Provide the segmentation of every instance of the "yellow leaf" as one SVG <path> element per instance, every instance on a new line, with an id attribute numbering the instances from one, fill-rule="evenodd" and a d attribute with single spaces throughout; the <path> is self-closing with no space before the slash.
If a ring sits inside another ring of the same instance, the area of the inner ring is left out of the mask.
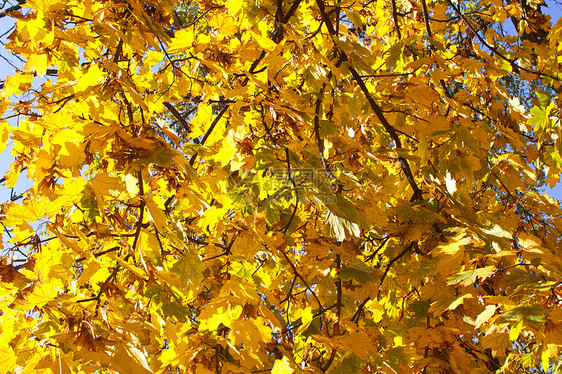
<path id="1" fill-rule="evenodd" d="M 50 215 L 54 213 L 52 205 L 36 196 L 29 196 L 25 199 L 24 204 L 17 204 L 10 202 L 3 207 L 6 216 L 3 221 L 5 225 L 13 227 L 22 224 L 28 224 L 41 219 L 46 215 Z"/>
<path id="2" fill-rule="evenodd" d="M 541 353 L 541 363 L 542 367 L 545 372 L 548 371 L 549 365 L 549 355 L 548 350 L 544 349 L 543 349 Z"/>
<path id="3" fill-rule="evenodd" d="M 28 90 L 31 86 L 31 82 L 33 82 L 34 78 L 33 74 L 27 73 L 17 72 L 16 74 L 7 78 L 4 82 L 4 88 L 0 93 L 0 97 L 9 98 L 10 96 L 19 94 Z"/>
<path id="4" fill-rule="evenodd" d="M 309 326 L 313 319 L 313 312 L 311 307 L 307 307 L 302 310 L 300 317 L 301 317 L 301 319 L 302 325 L 298 328 L 299 333 L 305 331 Z"/>
<path id="5" fill-rule="evenodd" d="M 5 373 L 11 372 L 12 370 L 16 369 L 17 365 L 17 358 L 13 351 L 11 347 L 7 345 L 0 345 L 0 372 Z"/>
<path id="6" fill-rule="evenodd" d="M 148 108 L 142 96 L 139 92 L 135 84 L 132 80 L 127 71 L 122 68 L 111 60 L 104 59 L 102 62 L 102 66 L 115 74 L 115 75 L 124 85 L 128 90 L 126 91 L 131 97 L 135 103 L 139 105 L 145 110 L 149 109 Z M 88 70 L 88 75 L 90 72 Z"/>
<path id="7" fill-rule="evenodd" d="M 196 116 L 189 122 L 192 126 L 192 133 L 189 135 L 193 138 L 198 138 L 206 132 L 205 126 L 212 122 L 213 114 L 212 105 L 200 104 L 198 108 Z"/>
<path id="8" fill-rule="evenodd" d="M 147 210 L 147 214 L 148 218 L 156 227 L 159 231 L 161 233 L 165 232 L 165 229 L 167 225 L 167 221 L 166 216 L 163 210 L 159 208 L 152 198 L 152 194 L 145 194 L 143 198 L 145 202 Z"/>
<path id="9" fill-rule="evenodd" d="M 517 339 L 520 333 L 524 326 L 523 321 L 523 319 L 522 319 L 515 325 L 510 327 L 509 332 L 509 340 L 511 340 L 512 341 Z"/>
<path id="10" fill-rule="evenodd" d="M 555 344 L 548 344 L 545 346 L 543 346 L 541 354 L 541 363 L 544 371 L 548 373 L 549 366 L 549 362 L 551 357 L 556 357 L 559 351 L 559 347 Z"/>
<path id="11" fill-rule="evenodd" d="M 232 321 L 230 335 L 234 344 L 236 345 L 241 344 L 252 351 L 258 351 L 262 342 L 266 342 L 271 339 L 270 328 L 264 325 L 260 326 L 248 319 L 244 319 L 240 320 Z M 265 329 L 269 330 L 263 334 L 261 330 Z"/>
<path id="12" fill-rule="evenodd" d="M 158 271 L 157 270 L 156 275 L 167 283 L 173 285 L 177 287 L 181 287 L 182 283 L 180 277 L 168 271 Z"/>
<path id="13" fill-rule="evenodd" d="M 46 12 L 50 10 L 52 7 L 56 7 L 58 4 L 60 7 L 61 1 L 59 0 L 31 0 L 27 2 L 27 4 L 23 6 L 25 7 L 32 8 L 38 10 L 42 12 Z"/>
<path id="14" fill-rule="evenodd" d="M 106 256 L 118 262 L 118 264 L 134 273 L 138 278 L 144 279 L 147 275 L 139 268 L 130 263 L 127 262 L 111 253 Z"/>
<path id="15" fill-rule="evenodd" d="M 110 358 L 113 367 L 117 369 L 121 373 L 149 374 L 153 373 L 147 361 L 147 355 L 143 348 L 142 351 L 138 348 L 128 343 L 124 342 L 122 343 L 117 343 L 112 351 Z"/>
<path id="16" fill-rule="evenodd" d="M 14 309 L 7 308 L 3 310 L 3 315 L 1 316 L 0 335 L 0 349 L 7 346 L 13 338 L 17 336 L 18 332 L 16 327 L 16 323 L 18 320 L 17 311 Z"/>
<path id="17" fill-rule="evenodd" d="M 193 47 L 194 37 L 194 30 L 190 27 L 177 31 L 174 36 L 172 40 L 170 45 L 167 50 L 168 53 L 186 52 Z"/>
<path id="18" fill-rule="evenodd" d="M 195 374 L 215 374 L 215 372 L 207 368 L 202 364 L 198 364 L 196 365 Z"/>
<path id="19" fill-rule="evenodd" d="M 267 51 L 274 51 L 277 45 L 270 39 L 259 34 L 254 34 L 254 38 L 261 48 L 262 48 Z"/>
<path id="20" fill-rule="evenodd" d="M 42 284 L 39 286 L 35 286 L 32 293 L 28 295 L 26 299 L 19 301 L 16 305 L 16 309 L 27 310 L 32 309 L 36 307 L 40 308 L 52 300 L 56 298 L 58 291 L 62 285 L 61 281 L 57 279 L 53 279 L 48 283 Z"/>
<path id="21" fill-rule="evenodd" d="M 497 352 L 503 355 L 505 350 L 510 344 L 509 335 L 505 332 L 501 332 L 495 331 L 488 334 L 481 338 L 483 348 L 490 348 L 493 352 Z"/>
<path id="22" fill-rule="evenodd" d="M 492 305 L 488 305 L 484 308 L 486 309 L 478 315 L 475 322 L 475 328 L 479 328 L 482 324 L 486 322 L 495 314 L 496 306 Z"/>
<path id="23" fill-rule="evenodd" d="M 462 271 L 455 274 L 450 277 L 447 283 L 449 285 L 454 285 L 459 284 L 463 286 L 467 286 L 473 283 L 477 280 L 482 281 L 496 273 L 496 268 L 493 266 L 487 266 L 485 267 L 472 270 Z"/>
<path id="24" fill-rule="evenodd" d="M 200 322 L 199 329 L 201 331 L 206 330 L 215 331 L 221 323 L 228 327 L 232 324 L 233 321 L 239 318 L 243 310 L 242 306 L 238 305 L 232 307 L 225 305 L 212 305 L 208 304 L 202 311 L 199 317 Z"/>
<path id="25" fill-rule="evenodd" d="M 239 163 L 234 163 L 233 158 L 236 153 L 236 147 L 233 139 L 230 133 L 222 142 L 220 149 L 215 155 L 214 159 L 219 162 L 222 167 L 223 167 L 230 163 L 231 165 L 231 172 L 239 169 Z M 232 167 L 237 165 L 238 167 Z"/>
<path id="26" fill-rule="evenodd" d="M 211 19 L 209 23 L 210 26 L 221 31 L 221 35 L 228 36 L 235 34 L 239 29 L 239 25 L 236 21 L 232 16 L 225 16 L 224 14 L 220 14 L 220 16 L 216 16 Z M 238 10 L 242 8 L 245 1 L 237 0 L 235 1 L 228 1 L 226 5 L 231 15 L 235 14 Z M 230 41 L 232 43 L 236 38 Z"/>
<path id="27" fill-rule="evenodd" d="M 469 237 L 462 237 L 458 235 L 448 241 L 448 243 L 437 246 L 434 251 L 446 254 L 452 255 L 456 253 L 463 247 L 472 243 L 472 239 Z"/>
<path id="28" fill-rule="evenodd" d="M 40 77 L 44 76 L 47 70 L 48 65 L 48 58 L 46 54 L 31 54 L 28 59 L 25 66 L 26 71 L 35 72 Z"/>
<path id="29" fill-rule="evenodd" d="M 91 87 L 96 86 L 103 82 L 105 74 L 101 68 L 97 65 L 90 65 L 88 69 L 87 73 L 82 75 L 75 86 L 75 92 L 80 92 L 85 90 Z"/>
<path id="30" fill-rule="evenodd" d="M 139 191 L 138 180 L 134 175 L 128 174 L 127 174 L 124 179 L 125 179 L 125 185 L 128 193 L 134 196 L 139 194 L 140 190 Z"/>
<path id="31" fill-rule="evenodd" d="M 81 255 L 83 252 L 83 248 L 75 240 L 67 238 L 66 236 L 55 229 L 51 229 L 52 233 L 54 233 L 61 242 L 67 247 L 73 250 L 76 254 Z"/>
<path id="32" fill-rule="evenodd" d="M 228 8 L 229 14 L 234 15 L 238 13 L 243 7 L 246 2 L 243 0 L 228 0 L 226 3 L 226 7 Z"/>
<path id="33" fill-rule="evenodd" d="M 100 268 L 100 266 L 98 262 L 94 260 L 95 261 L 90 261 L 86 264 L 84 264 L 84 269 L 80 275 L 80 276 L 76 285 L 78 287 L 79 287 L 86 283 Z"/>
<path id="34" fill-rule="evenodd" d="M 384 305 L 380 304 L 378 301 L 374 300 L 369 300 L 367 304 L 366 305 L 367 310 L 369 310 L 372 314 L 372 318 L 374 323 L 377 323 L 381 321 L 383 317 L 385 312 Z"/>
<path id="35" fill-rule="evenodd" d="M 294 372 L 294 370 L 291 366 L 291 361 L 285 356 L 280 360 L 275 360 L 274 365 L 271 371 L 271 374 L 290 374 Z"/>
<path id="36" fill-rule="evenodd" d="M 364 332 L 352 332 L 345 335 L 338 339 L 344 346 L 348 352 L 353 352 L 362 359 L 366 361 L 368 360 L 370 355 L 378 353 L 377 342 Z"/>
<path id="37" fill-rule="evenodd" d="M 452 310 L 456 309 L 459 305 L 463 304 L 464 300 L 467 299 L 473 298 L 473 295 L 471 294 L 466 294 L 460 297 L 459 297 L 455 300 L 448 306 L 448 310 Z"/>
<path id="38" fill-rule="evenodd" d="M 116 177 L 111 176 L 107 173 L 101 172 L 103 173 L 97 173 L 89 182 L 95 192 L 95 194 L 100 196 L 105 195 L 110 195 L 110 190 L 117 190 L 121 189 L 123 185 L 119 181 Z M 132 182 L 136 184 L 136 178 L 133 177 L 134 181 Z"/>
<path id="39" fill-rule="evenodd" d="M 176 132 L 162 119 L 158 117 L 156 120 L 158 126 L 161 131 L 171 140 L 178 145 L 180 144 L 180 139 Z"/>

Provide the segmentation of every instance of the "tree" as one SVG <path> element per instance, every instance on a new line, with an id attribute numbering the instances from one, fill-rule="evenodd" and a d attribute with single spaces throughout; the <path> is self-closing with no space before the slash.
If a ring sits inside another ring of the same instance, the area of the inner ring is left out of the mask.
<path id="1" fill-rule="evenodd" d="M 7 47 L 27 62 L 2 84 L 0 135 L 16 158 L 2 183 L 11 188 L 23 174 L 34 184 L 21 198 L 3 203 L 1 221 L 6 239 L 0 264 L 0 372 L 51 373 L 356 373 L 435 373 L 554 372 L 562 366 L 562 263 L 559 250 L 562 225 L 560 203 L 540 192 L 544 184 L 556 185 L 562 167 L 560 129 L 562 21 L 552 25 L 537 1 L 369 0 L 306 0 L 278 1 L 28 0 L 1 13 L 18 20 Z M 517 26 L 517 32 L 505 32 L 508 22 Z"/>

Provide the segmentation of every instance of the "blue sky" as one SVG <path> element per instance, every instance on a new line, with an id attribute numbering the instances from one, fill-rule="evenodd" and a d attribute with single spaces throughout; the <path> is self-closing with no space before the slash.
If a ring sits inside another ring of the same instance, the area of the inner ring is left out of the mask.
<path id="1" fill-rule="evenodd" d="M 23 64 L 17 58 L 9 54 L 0 44 L 0 81 L 14 72 L 14 66 L 20 66 Z M 547 7 L 543 10 L 552 17 L 551 22 L 554 24 L 562 15 L 562 4 L 552 0 L 546 0 Z M 13 160 L 8 148 L 0 154 L 0 177 L 4 175 Z M 0 36 L 9 31 L 13 26 L 13 20 L 8 17 L 0 18 Z M 558 183 L 553 189 L 546 187 L 545 190 L 550 196 L 562 201 L 562 183 Z M 17 194 L 21 193 L 31 186 L 30 182 L 22 176 L 19 180 L 14 190 Z M 0 185 L 0 202 L 6 202 L 10 197 L 10 189 Z M 7 36 L 3 36 L 0 41 L 5 42 Z M 507 21 L 506 26 L 510 27 L 511 23 Z M 10 124 L 15 125 L 15 121 Z"/>

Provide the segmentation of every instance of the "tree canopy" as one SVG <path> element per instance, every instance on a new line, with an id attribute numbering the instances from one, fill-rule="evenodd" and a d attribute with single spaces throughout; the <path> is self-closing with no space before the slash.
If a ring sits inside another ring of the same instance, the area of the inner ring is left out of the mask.
<path id="1" fill-rule="evenodd" d="M 3 9 L 0 18 L 17 20 L 6 47 L 26 64 L 3 82 L 0 94 L 0 140 L 16 158 L 2 182 L 11 189 L 23 177 L 33 183 L 30 189 L 2 204 L 0 220 L 4 237 L 0 269 L 0 373 L 428 373 L 553 372 L 562 367 L 562 219 L 559 202 L 541 192 L 544 186 L 557 184 L 561 169 L 562 21 L 552 24 L 540 0 L 197 0 L 27 0 Z"/>

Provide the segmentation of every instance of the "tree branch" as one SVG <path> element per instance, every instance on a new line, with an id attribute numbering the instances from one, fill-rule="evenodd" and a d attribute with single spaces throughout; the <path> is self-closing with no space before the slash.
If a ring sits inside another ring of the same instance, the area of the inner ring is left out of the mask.
<path id="1" fill-rule="evenodd" d="M 399 137 L 394 129 L 385 117 L 379 105 L 375 102 L 360 75 L 351 64 L 350 60 L 343 50 L 336 45 L 343 60 L 350 63 L 349 69 L 355 81 L 360 87 L 370 106 L 395 144 L 397 149 L 402 149 L 402 145 Z M 414 177 L 408 162 L 405 158 L 399 155 L 397 158 L 402 169 L 414 193 L 410 201 L 417 201 L 423 198 L 421 189 L 417 185 Z M 323 19 L 331 36 L 335 37 L 335 31 L 325 10 L 325 6 L 323 0 L 316 0 L 318 6 Z"/>
<path id="2" fill-rule="evenodd" d="M 117 246 L 94 254 L 92 255 L 96 258 L 100 257 L 105 254 L 113 252 L 118 250 L 122 247 Z M 83 256 L 75 260 L 77 262 L 82 262 L 86 260 L 86 256 Z"/>
<path id="3" fill-rule="evenodd" d="M 335 358 L 336 354 L 336 348 L 333 348 L 331 352 L 331 354 L 328 360 L 324 366 L 322 367 L 321 368 L 322 372 L 326 372 L 332 364 Z"/>
<path id="4" fill-rule="evenodd" d="M 170 112 L 179 122 L 186 131 L 187 133 L 191 133 L 191 129 L 184 116 L 181 115 L 173 105 L 169 102 L 163 102 L 163 104 Z M 194 141 L 195 143 L 199 144 L 199 139 L 195 138 Z M 188 114 L 190 114 L 194 111 L 192 111 Z"/>
<path id="5" fill-rule="evenodd" d="M 295 0 L 292 4 L 290 8 L 283 18 L 283 22 L 286 23 L 287 23 L 290 19 L 295 13 L 302 0 Z"/>
<path id="6" fill-rule="evenodd" d="M 429 15 L 427 7 L 426 0 L 420 0 L 422 5 L 422 9 L 424 22 L 426 30 L 428 37 L 432 38 L 432 34 L 429 21 Z"/>
<path id="7" fill-rule="evenodd" d="M 203 145 L 209 137 L 221 118 L 226 112 L 228 108 L 228 105 L 225 105 L 215 118 L 207 131 L 204 135 L 201 141 L 196 143 Z M 198 153 L 194 153 L 196 154 L 193 154 L 189 161 L 189 166 L 193 166 Z"/>
<path id="8" fill-rule="evenodd" d="M 401 39 L 401 33 L 398 21 L 398 15 L 396 5 L 396 0 L 391 0 L 392 14 L 393 19 L 398 39 Z"/>
<path id="9" fill-rule="evenodd" d="M 139 194 L 141 197 L 141 201 L 138 208 L 140 209 L 139 217 L 136 223 L 136 230 L 135 235 L 132 246 L 132 250 L 134 254 L 139 238 L 142 227 L 142 222 L 144 218 L 144 209 L 146 204 L 142 198 L 144 194 L 144 189 L 142 176 L 142 172 L 139 170 L 137 174 L 137 179 L 139 187 Z M 121 267 L 121 266 L 118 262 L 114 267 L 111 273 L 105 280 L 100 287 L 96 296 L 86 299 L 78 300 L 77 303 L 80 303 L 92 301 L 96 300 L 96 305 L 94 315 L 94 317 L 97 317 L 101 303 L 101 296 L 105 291 L 109 283 L 113 281 Z M 131 256 L 130 252 L 122 260 L 126 262 Z"/>
<path id="10" fill-rule="evenodd" d="M 11 16 L 10 13 L 18 10 L 22 8 L 21 4 L 22 5 L 24 4 L 28 1 L 26 0 L 18 0 L 18 4 L 10 7 L 0 13 L 0 18 L 2 18 L 6 16 Z"/>
<path id="11" fill-rule="evenodd" d="M 334 327 L 333 332 L 333 336 L 340 336 L 340 331 L 339 327 L 341 320 L 342 298 L 342 283 L 341 278 L 339 275 L 339 270 L 341 267 L 341 257 L 337 253 L 335 263 L 336 261 L 336 268 L 338 271 L 335 282 L 337 299 L 336 297 L 336 309 L 337 321 Z"/>
<path id="12" fill-rule="evenodd" d="M 379 292 L 380 290 L 380 286 L 382 286 L 383 282 L 385 279 L 389 271 L 393 264 L 403 257 L 404 255 L 412 249 L 415 243 L 416 242 L 410 242 L 408 246 L 405 247 L 403 251 L 399 253 L 396 257 L 392 258 L 388 263 L 382 276 L 379 283 Z"/>
<path id="13" fill-rule="evenodd" d="M 366 304 L 370 299 L 370 297 L 368 297 L 364 299 L 364 300 L 358 307 L 356 311 L 352 317 L 351 317 L 350 321 L 356 323 L 358 322 L 359 317 L 361 314 Z"/>
<path id="14" fill-rule="evenodd" d="M 547 77 L 562 83 L 562 80 L 554 76 L 523 67 L 516 63 L 515 60 L 510 59 L 498 51 L 498 49 L 489 44 L 477 31 L 472 24 L 468 21 L 464 15 L 457 6 L 455 6 L 451 0 L 447 0 L 448 3 L 477 38 L 481 43 L 502 59 L 510 63 L 512 67 L 518 70 L 522 70 L 529 73 L 534 74 L 538 76 Z"/>
<path id="15" fill-rule="evenodd" d="M 286 253 L 281 248 L 279 251 L 283 256 L 290 266 L 293 271 L 293 274 L 301 279 L 303 283 L 307 289 L 313 296 L 317 303 L 320 310 L 324 310 L 324 308 L 317 295 L 316 294 L 308 284 L 308 283 L 305 279 L 298 271 L 296 267 L 292 262 Z"/>
<path id="16" fill-rule="evenodd" d="M 283 38 L 284 30 L 283 25 L 284 21 L 283 10 L 283 0 L 277 0 L 275 18 L 275 23 L 271 38 L 275 43 L 279 43 L 282 38 Z"/>
<path id="17" fill-rule="evenodd" d="M 316 142 L 319 152 L 320 157 L 323 167 L 324 171 L 329 178 L 335 181 L 336 185 L 336 191 L 339 192 L 341 191 L 341 186 L 339 181 L 335 175 L 334 175 L 330 165 L 327 161 L 324 156 L 324 145 L 320 135 L 320 120 L 322 103 L 322 99 L 324 91 L 326 84 L 324 84 L 320 92 L 315 104 L 314 129 L 315 142 Z"/>

